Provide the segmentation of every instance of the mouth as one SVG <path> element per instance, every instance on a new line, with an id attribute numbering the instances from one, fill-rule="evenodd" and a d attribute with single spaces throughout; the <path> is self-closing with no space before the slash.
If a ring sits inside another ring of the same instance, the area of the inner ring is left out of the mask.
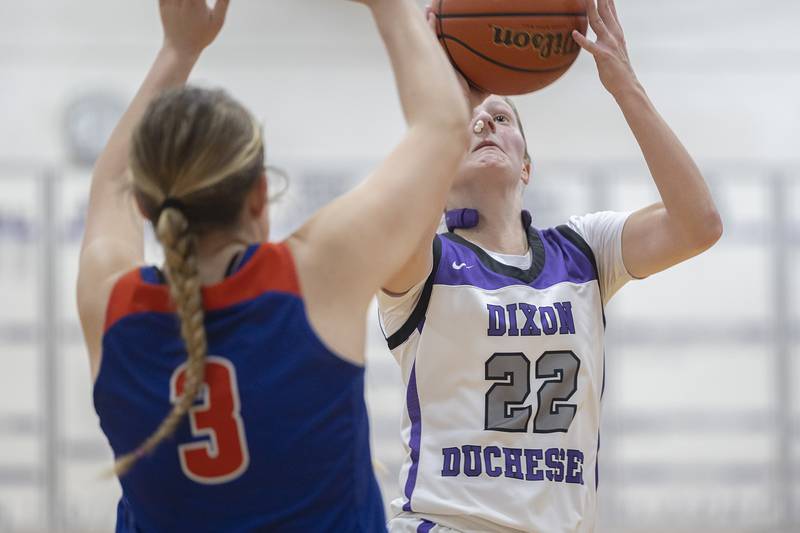
<path id="1" fill-rule="evenodd" d="M 484 140 L 475 147 L 472 151 L 473 153 L 485 148 L 489 148 L 492 147 L 502 151 L 498 145 L 492 141 Z"/>

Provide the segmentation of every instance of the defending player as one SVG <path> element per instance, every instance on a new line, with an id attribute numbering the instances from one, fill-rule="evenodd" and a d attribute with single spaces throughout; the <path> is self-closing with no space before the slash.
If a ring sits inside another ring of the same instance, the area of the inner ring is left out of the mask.
<path id="1" fill-rule="evenodd" d="M 97 163 L 92 181 L 88 218 L 80 260 L 78 303 L 95 383 L 94 398 L 100 422 L 114 452 L 124 494 L 118 506 L 117 531 L 282 531 L 378 531 L 385 528 L 382 502 L 371 467 L 366 409 L 363 401 L 365 314 L 372 296 L 423 239 L 427 221 L 438 213 L 467 144 L 467 106 L 452 70 L 411 0 L 363 0 L 371 9 L 393 65 L 408 126 L 404 139 L 378 170 L 359 187 L 325 207 L 285 242 L 268 244 L 267 189 L 261 128 L 241 105 L 222 92 L 183 87 L 197 59 L 222 28 L 229 1 L 220 0 L 210 9 L 204 0 L 160 0 L 165 42 L 144 82 Z M 166 257 L 164 268 L 143 267 L 143 220 L 131 210 L 130 197 L 119 195 L 128 169 L 138 209 L 153 225 Z"/>
<path id="2" fill-rule="evenodd" d="M 629 279 L 646 277 L 703 252 L 719 239 L 723 227 L 705 182 L 692 159 L 652 105 L 630 66 L 622 29 L 612 0 L 587 3 L 590 23 L 598 37 L 595 43 L 576 33 L 575 40 L 595 58 L 602 83 L 617 102 L 639 144 L 661 196 L 661 202 L 630 214 L 606 212 L 571 218 L 567 224 L 542 231 L 530 226 L 530 215 L 522 211 L 522 193 L 529 181 L 531 167 L 519 118 L 508 100 L 491 95 L 473 110 L 471 150 L 462 163 L 447 202 L 448 232 L 423 242 L 415 255 L 388 284 L 379 298 L 382 322 L 407 387 L 402 436 L 408 453 L 400 475 L 402 497 L 392 504 L 398 515 L 389 523 L 392 532 L 462 531 L 467 532 L 521 531 L 547 533 L 593 531 L 595 521 L 601 396 L 604 384 L 604 305 Z M 429 219 L 431 236 L 440 217 Z"/>

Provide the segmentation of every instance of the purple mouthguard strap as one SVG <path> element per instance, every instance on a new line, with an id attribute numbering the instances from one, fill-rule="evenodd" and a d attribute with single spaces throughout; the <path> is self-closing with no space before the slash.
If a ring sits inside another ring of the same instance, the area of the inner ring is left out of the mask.
<path id="1" fill-rule="evenodd" d="M 456 229 L 468 229 L 477 226 L 479 221 L 479 212 L 474 209 L 465 208 L 450 210 L 445 213 L 445 222 L 450 233 Z M 522 223 L 524 228 L 528 228 L 532 222 L 532 214 L 527 210 L 523 210 L 521 214 Z"/>

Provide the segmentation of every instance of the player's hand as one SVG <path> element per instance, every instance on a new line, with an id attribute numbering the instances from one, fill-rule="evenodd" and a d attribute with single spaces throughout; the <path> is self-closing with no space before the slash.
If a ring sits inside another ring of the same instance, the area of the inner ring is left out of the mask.
<path id="1" fill-rule="evenodd" d="M 209 8 L 205 0 L 160 0 L 160 11 L 164 35 L 164 45 L 180 53 L 190 55 L 198 55 L 215 40 L 224 23 L 230 0 L 217 0 L 213 8 Z"/>
<path id="2" fill-rule="evenodd" d="M 454 68 L 455 73 L 470 106 L 470 111 L 479 105 L 489 96 L 488 92 L 479 89 L 471 85 L 466 79 L 458 70 Z M 436 17 L 431 5 L 427 5 L 425 8 L 425 15 L 428 23 L 435 36 L 437 34 L 436 27 Z"/>
<path id="3" fill-rule="evenodd" d="M 577 31 L 573 31 L 572 37 L 580 46 L 594 57 L 602 84 L 612 95 L 617 96 L 627 89 L 636 86 L 638 82 L 630 62 L 624 35 L 615 6 L 614 0 L 584 0 L 586 5 L 589 24 L 597 37 L 597 41 L 592 41 Z"/>

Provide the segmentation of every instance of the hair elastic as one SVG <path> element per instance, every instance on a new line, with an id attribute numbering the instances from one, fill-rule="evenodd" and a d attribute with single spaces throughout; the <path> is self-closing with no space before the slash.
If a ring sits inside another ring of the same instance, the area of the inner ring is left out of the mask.
<path id="1" fill-rule="evenodd" d="M 185 214 L 185 209 L 186 207 L 184 203 L 178 199 L 174 197 L 167 197 L 164 201 L 159 208 L 159 217 L 165 210 L 170 208 L 175 209 Z"/>

